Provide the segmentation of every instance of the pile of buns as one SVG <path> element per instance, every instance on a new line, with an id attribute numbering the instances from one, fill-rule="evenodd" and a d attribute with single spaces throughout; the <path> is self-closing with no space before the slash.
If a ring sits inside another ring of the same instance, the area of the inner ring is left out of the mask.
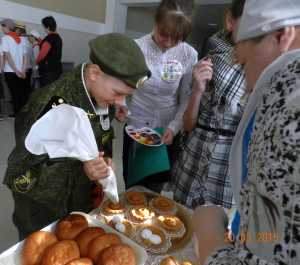
<path id="1" fill-rule="evenodd" d="M 136 265 L 136 259 L 134 251 L 130 246 L 123 243 L 118 235 L 113 233 L 106 233 L 101 227 L 88 227 L 88 222 L 84 216 L 77 214 L 72 214 L 59 221 L 57 225 L 54 233 L 42 231 L 38 231 L 31 234 L 25 241 L 21 256 L 22 265 Z"/>

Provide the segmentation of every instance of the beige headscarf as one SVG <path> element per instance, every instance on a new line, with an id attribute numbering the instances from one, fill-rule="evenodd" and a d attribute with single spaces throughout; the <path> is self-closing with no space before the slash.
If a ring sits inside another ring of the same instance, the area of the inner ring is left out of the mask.
<path id="1" fill-rule="evenodd" d="M 260 36 L 287 26 L 300 25 L 300 0 L 246 0 L 243 14 L 241 18 L 240 24 L 237 36 L 237 42 L 249 39 Z"/>

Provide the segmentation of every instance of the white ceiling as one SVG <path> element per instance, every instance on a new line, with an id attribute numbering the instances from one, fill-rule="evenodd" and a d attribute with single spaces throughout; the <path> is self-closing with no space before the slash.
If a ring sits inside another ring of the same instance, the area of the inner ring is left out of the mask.
<path id="1" fill-rule="evenodd" d="M 161 1 L 159 0 L 120 0 L 122 4 L 124 4 L 130 6 L 147 6 L 156 5 Z M 231 0 L 195 0 L 195 4 L 196 3 L 200 5 L 214 5 L 227 4 L 231 2 Z"/>
<path id="2" fill-rule="evenodd" d="M 200 5 L 214 5 L 227 4 L 231 3 L 231 0 L 197 0 L 194 2 Z"/>

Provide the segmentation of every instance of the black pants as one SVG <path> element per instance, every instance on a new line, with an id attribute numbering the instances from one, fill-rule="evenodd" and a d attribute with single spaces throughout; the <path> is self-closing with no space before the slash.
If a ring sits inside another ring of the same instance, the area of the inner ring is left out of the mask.
<path id="1" fill-rule="evenodd" d="M 5 72 L 5 80 L 9 89 L 11 93 L 13 106 L 14 108 L 14 114 L 18 113 L 21 108 L 25 105 L 27 101 L 26 84 L 25 79 L 19 78 L 15 73 L 11 72 Z"/>
<path id="2" fill-rule="evenodd" d="M 41 72 L 40 73 L 40 83 L 41 87 L 43 87 L 52 83 L 58 79 L 60 78 L 61 72 L 62 71 L 53 72 L 43 71 Z"/>
<path id="3" fill-rule="evenodd" d="M 161 172 L 151 175 L 147 177 L 135 184 L 136 185 L 141 185 L 146 187 L 154 191 L 159 192 L 161 191 L 165 182 L 169 182 L 171 180 L 170 171 L 170 170 L 162 172 Z M 124 128 L 123 149 L 123 173 L 126 189 L 130 188 L 131 187 L 127 185 L 128 181 L 128 159 L 129 159 L 128 155 L 130 148 L 134 141 L 129 137 Z M 167 146 L 167 150 L 171 168 L 175 160 L 176 156 L 177 153 L 179 136 L 175 136 L 174 139 L 173 144 Z"/>
<path id="4" fill-rule="evenodd" d="M 25 82 L 26 86 L 26 93 L 28 99 L 30 95 L 33 90 L 32 87 L 31 83 L 32 69 L 27 69 L 26 74 Z"/>
<path id="5" fill-rule="evenodd" d="M 2 101 L 4 98 L 4 90 L 2 80 L 2 75 L 0 72 L 0 117 L 1 117 L 3 113 L 2 114 L 3 110 Z"/>

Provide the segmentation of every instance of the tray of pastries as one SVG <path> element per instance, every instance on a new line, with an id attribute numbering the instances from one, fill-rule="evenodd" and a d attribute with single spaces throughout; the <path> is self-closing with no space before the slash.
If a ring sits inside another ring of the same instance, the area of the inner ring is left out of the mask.
<path id="1" fill-rule="evenodd" d="M 24 240 L 1 254 L 0 257 L 0 264 L 21 265 L 116 265 L 144 265 L 147 259 L 147 253 L 144 248 L 140 246 L 123 233 L 119 232 L 108 225 L 104 224 L 97 219 L 80 212 L 75 212 L 39 231 L 33 233 Z"/>
<path id="2" fill-rule="evenodd" d="M 108 200 L 104 201 L 100 208 L 100 213 L 99 217 L 101 221 L 107 224 L 114 229 L 126 235 L 148 251 L 155 254 L 160 254 L 169 253 L 182 248 L 191 240 L 192 232 L 191 218 L 187 209 L 173 201 L 163 196 L 148 192 L 127 191 L 120 196 L 120 203 L 114 204 Z"/>

